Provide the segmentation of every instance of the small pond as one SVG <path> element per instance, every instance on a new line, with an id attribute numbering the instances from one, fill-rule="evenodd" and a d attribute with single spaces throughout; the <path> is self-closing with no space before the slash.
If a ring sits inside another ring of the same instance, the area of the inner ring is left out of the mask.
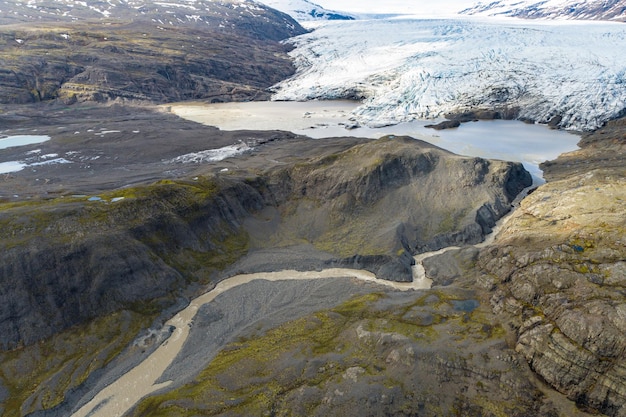
<path id="1" fill-rule="evenodd" d="M 15 135 L 13 136 L 8 136 L 4 137 L 0 136 L 0 150 L 12 147 L 22 146 L 42 143 L 50 140 L 50 136 L 42 135 Z"/>

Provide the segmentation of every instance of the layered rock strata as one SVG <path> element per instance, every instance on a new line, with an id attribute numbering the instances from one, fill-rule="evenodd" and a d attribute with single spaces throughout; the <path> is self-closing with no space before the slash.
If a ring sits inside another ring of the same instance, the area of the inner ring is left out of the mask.
<path id="1" fill-rule="evenodd" d="M 410 138 L 388 138 L 353 146 L 351 139 L 343 143 L 343 150 L 312 159 L 297 159 L 285 168 L 281 163 L 258 173 L 248 169 L 187 180 L 170 180 L 101 194 L 95 202 L 76 195 L 35 203 L 12 203 L 0 213 L 4 245 L 0 273 L 4 297 L 2 320 L 3 348 L 32 343 L 86 319 L 121 309 L 140 301 L 169 299 L 187 282 L 204 281 L 249 250 L 294 246 L 307 242 L 332 256 L 323 261 L 326 265 L 351 265 L 369 269 L 388 280 L 411 281 L 411 255 L 418 251 L 458 243 L 480 242 L 496 219 L 506 213 L 514 196 L 532 180 L 519 164 L 460 157 Z M 258 154 L 238 157 L 250 167 L 262 163 L 280 141 L 259 146 Z"/>
<path id="2" fill-rule="evenodd" d="M 626 416 L 626 320 L 624 298 L 626 270 L 626 178 L 624 169 L 626 158 L 625 119 L 611 122 L 596 132 L 583 135 L 580 150 L 565 154 L 555 160 L 542 165 L 548 182 L 526 198 L 504 227 L 494 245 L 480 251 L 467 249 L 428 260 L 426 267 L 428 273 L 438 285 L 458 285 L 482 288 L 488 292 L 493 310 L 512 329 L 510 344 L 528 363 L 531 369 L 552 387 L 566 396 L 584 410 L 598 411 L 609 416 Z"/>

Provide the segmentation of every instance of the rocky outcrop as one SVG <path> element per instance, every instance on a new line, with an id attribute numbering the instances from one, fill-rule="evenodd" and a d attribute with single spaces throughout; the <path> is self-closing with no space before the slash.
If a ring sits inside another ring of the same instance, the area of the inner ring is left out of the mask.
<path id="1" fill-rule="evenodd" d="M 0 318 L 3 348 L 32 343 L 85 320 L 143 302 L 171 303 L 178 290 L 191 282 L 206 282 L 231 262 L 251 250 L 309 243 L 332 256 L 318 265 L 353 265 L 374 271 L 382 278 L 403 281 L 411 280 L 412 253 L 428 248 L 437 249 L 452 242 L 469 243 L 481 241 L 490 224 L 509 210 L 508 204 L 521 189 L 530 183 L 530 175 L 518 164 L 459 157 L 415 139 L 390 137 L 354 145 L 348 139 L 342 149 L 317 158 L 292 161 L 287 167 L 277 165 L 255 172 L 249 168 L 263 164 L 262 157 L 253 154 L 240 156 L 243 170 L 227 176 L 213 175 L 187 180 L 172 180 L 100 194 L 97 201 L 59 198 L 32 204 L 20 203 L 1 212 L 3 250 L 0 256 L 0 286 L 4 300 Z M 247 221 L 268 208 L 279 215 L 274 223 Z M 276 140 L 260 145 L 258 152 L 278 156 L 270 148 L 286 144 Z"/>
<path id="2" fill-rule="evenodd" d="M 481 120 L 513 120 L 518 118 L 519 114 L 519 108 L 502 107 L 496 110 L 476 110 L 453 113 L 449 113 L 445 115 L 448 120 L 435 124 L 424 125 L 427 128 L 431 128 L 437 130 L 441 130 L 455 128 L 459 127 L 462 123 L 475 122 Z M 560 118 L 554 125 L 549 125 L 552 127 L 556 127 L 561 120 Z M 526 122 L 533 123 L 535 122 L 529 119 L 525 119 Z"/>
<path id="3" fill-rule="evenodd" d="M 124 2 L 103 4 L 111 8 L 105 20 L 92 8 L 73 2 L 64 5 L 55 3 L 53 10 L 60 15 L 46 12 L 45 2 L 27 6 L 18 2 L 8 7 L 28 9 L 14 13 L 3 8 L 3 15 L 16 19 L 15 25 L 0 28 L 0 37 L 4 46 L 0 54 L 0 60 L 3 64 L 0 73 L 0 103 L 11 104 L 58 100 L 70 105 L 78 101 L 105 101 L 117 99 L 165 102 L 194 99 L 214 101 L 235 101 L 268 99 L 267 88 L 292 74 L 294 70 L 285 47 L 278 42 L 306 31 L 286 15 L 256 3 L 250 5 L 227 2 L 211 2 L 206 8 L 196 10 L 191 17 L 189 7 L 197 8 L 202 5 L 171 2 L 166 6 L 150 2 L 132 7 Z M 254 7 L 253 14 L 247 7 Z"/>
<path id="4" fill-rule="evenodd" d="M 448 120 L 435 124 L 429 124 L 424 126 L 424 127 L 439 130 L 451 129 L 460 127 L 461 123 L 460 121 L 454 120 Z"/>
<path id="5" fill-rule="evenodd" d="M 312 243 L 318 248 L 343 259 L 338 265 L 363 266 L 385 278 L 400 281 L 410 281 L 412 277 L 411 267 L 413 254 L 456 244 L 478 243 L 489 232 L 497 220 L 510 210 L 510 203 L 521 190 L 531 184 L 530 175 L 518 164 L 474 158 L 462 158 L 423 142 L 411 138 L 390 136 L 350 148 L 346 151 L 319 158 L 270 174 L 266 187 L 272 198 L 282 198 L 281 210 L 282 222 L 271 236 L 264 235 L 254 240 L 261 246 L 294 244 L 302 240 Z"/>
<path id="6" fill-rule="evenodd" d="M 626 282 L 626 245 L 624 239 L 626 232 L 626 179 L 624 175 L 624 164 L 626 153 L 625 118 L 609 123 L 597 132 L 584 134 L 580 143 L 581 148 L 542 165 L 548 183 L 533 191 L 507 221 L 494 244 L 484 249 L 468 248 L 450 251 L 423 261 L 426 274 L 436 286 L 458 286 L 484 290 L 497 317 L 512 330 L 509 341 L 534 372 L 555 389 L 564 394 L 582 410 L 613 416 L 626 416 L 626 318 L 623 300 Z"/>
<path id="7" fill-rule="evenodd" d="M 497 280 L 491 301 L 495 312 L 510 316 L 516 330 L 516 349 L 528 362 L 532 369 L 557 390 L 565 394 L 582 408 L 596 410 L 611 416 L 626 416 L 626 318 L 623 300 L 625 286 L 626 260 L 626 221 L 624 217 L 626 196 L 624 123 L 624 119 L 607 124 L 605 128 L 583 137 L 581 150 L 561 156 L 557 160 L 544 165 L 546 177 L 552 181 L 541 187 L 523 201 L 520 209 L 515 213 L 498 239 L 497 246 L 481 253 L 478 262 L 482 269 Z"/>

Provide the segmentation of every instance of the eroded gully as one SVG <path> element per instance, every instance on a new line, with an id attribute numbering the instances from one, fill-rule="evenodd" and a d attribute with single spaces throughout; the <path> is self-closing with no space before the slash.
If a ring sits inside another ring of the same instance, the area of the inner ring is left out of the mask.
<path id="1" fill-rule="evenodd" d="M 173 362 L 183 346 L 189 335 L 193 320 L 200 307 L 212 301 L 221 294 L 233 288 L 257 280 L 278 281 L 341 278 L 351 278 L 374 283 L 402 291 L 430 289 L 432 282 L 426 275 L 422 264 L 424 260 L 450 250 L 461 249 L 455 245 L 436 251 L 424 253 L 415 256 L 415 265 L 413 269 L 413 282 L 401 283 L 377 279 L 375 275 L 367 271 L 337 268 L 304 272 L 290 270 L 286 271 L 237 275 L 219 282 L 213 289 L 195 299 L 183 310 L 164 324 L 174 329 L 169 338 L 142 362 L 99 392 L 96 396 L 74 413 L 71 417 L 121 417 L 144 397 L 170 385 L 172 381 L 157 383 L 158 379 Z M 472 246 L 479 248 L 490 245 L 498 233 L 511 216 L 512 210 L 499 221 L 484 241 Z M 527 193 L 528 188 L 514 202 L 514 208 Z"/>

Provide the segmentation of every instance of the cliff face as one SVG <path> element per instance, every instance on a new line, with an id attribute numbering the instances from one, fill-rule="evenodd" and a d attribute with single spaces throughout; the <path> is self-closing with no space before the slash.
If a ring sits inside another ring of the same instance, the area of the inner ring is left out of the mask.
<path id="1" fill-rule="evenodd" d="M 354 264 L 381 274 L 381 278 L 404 281 L 411 280 L 411 255 L 420 249 L 444 245 L 451 242 L 470 243 L 479 241 L 485 233 L 483 211 L 487 209 L 489 222 L 504 214 L 512 197 L 530 182 L 530 176 L 517 164 L 458 157 L 434 147 L 408 138 L 388 138 L 354 146 L 311 161 L 301 161 L 286 168 L 268 170 L 250 178 L 250 171 L 227 176 L 209 176 L 187 181 L 166 181 L 102 194 L 97 201 L 68 197 L 34 203 L 10 203 L 0 214 L 3 250 L 0 256 L 0 283 L 4 300 L 0 317 L 3 349 L 27 345 L 88 319 L 132 306 L 138 302 L 171 303 L 180 289 L 192 282 L 208 283 L 208 279 L 248 250 L 295 245 L 305 241 L 330 254 L 337 264 Z M 277 223 L 269 229 L 251 221 L 254 214 L 270 208 L 280 213 Z M 255 155 L 240 158 L 254 160 Z"/>
<path id="2" fill-rule="evenodd" d="M 480 251 L 465 250 L 431 259 L 426 266 L 427 272 L 439 285 L 454 285 L 483 289 L 495 315 L 511 330 L 509 343 L 526 361 L 532 370 L 552 387 L 565 395 L 582 409 L 614 416 L 626 416 L 626 321 L 624 301 L 626 269 L 626 218 L 626 182 L 624 167 L 626 145 L 625 120 L 621 119 L 609 123 L 597 132 L 584 135 L 580 143 L 581 149 L 561 156 L 543 166 L 546 178 L 550 181 L 525 198 L 506 224 L 493 245 Z"/>
<path id="3" fill-rule="evenodd" d="M 122 201 L 106 203 L 59 199 L 27 207 L 19 205 L 3 210 L 0 216 L 3 229 L 0 277 L 3 306 L 0 316 L 3 349 L 31 344 L 78 323 L 122 309 L 136 307 L 140 302 L 168 305 L 180 295 L 179 291 L 192 281 L 206 282 L 211 273 L 222 268 L 244 253 L 247 247 L 245 234 L 240 230 L 240 223 L 248 211 L 262 204 L 257 193 L 241 184 L 219 186 L 208 180 L 202 183 L 159 183 L 146 187 L 125 190 L 105 199 L 125 197 Z"/>
<path id="4" fill-rule="evenodd" d="M 626 268 L 626 217 L 626 180 L 624 173 L 626 142 L 623 131 L 626 124 L 624 119 L 609 124 L 595 133 L 586 135 L 581 142 L 582 150 L 562 156 L 552 163 L 544 165 L 547 178 L 554 180 L 541 187 L 527 198 L 503 231 L 497 246 L 480 255 L 480 263 L 485 270 L 497 278 L 492 302 L 495 312 L 512 315 L 516 331 L 516 350 L 524 356 L 533 370 L 557 390 L 564 393 L 582 407 L 587 407 L 612 416 L 626 416 L 626 321 L 624 299 Z"/>
<path id="5" fill-rule="evenodd" d="M 273 194 L 287 196 L 285 203 L 280 206 L 282 222 L 273 234 L 256 240 L 259 246 L 292 244 L 304 240 L 344 260 L 339 264 L 365 267 L 386 278 L 399 281 L 411 281 L 412 254 L 456 244 L 469 244 L 481 241 L 498 219 L 510 210 L 510 202 L 525 187 L 531 185 L 531 178 L 519 164 L 473 158 L 462 158 L 415 139 L 403 137 L 388 137 L 370 142 L 281 171 L 271 175 L 266 188 Z M 368 258 L 380 266 L 374 268 L 366 266 Z M 399 258 L 389 254 L 404 254 Z"/>

